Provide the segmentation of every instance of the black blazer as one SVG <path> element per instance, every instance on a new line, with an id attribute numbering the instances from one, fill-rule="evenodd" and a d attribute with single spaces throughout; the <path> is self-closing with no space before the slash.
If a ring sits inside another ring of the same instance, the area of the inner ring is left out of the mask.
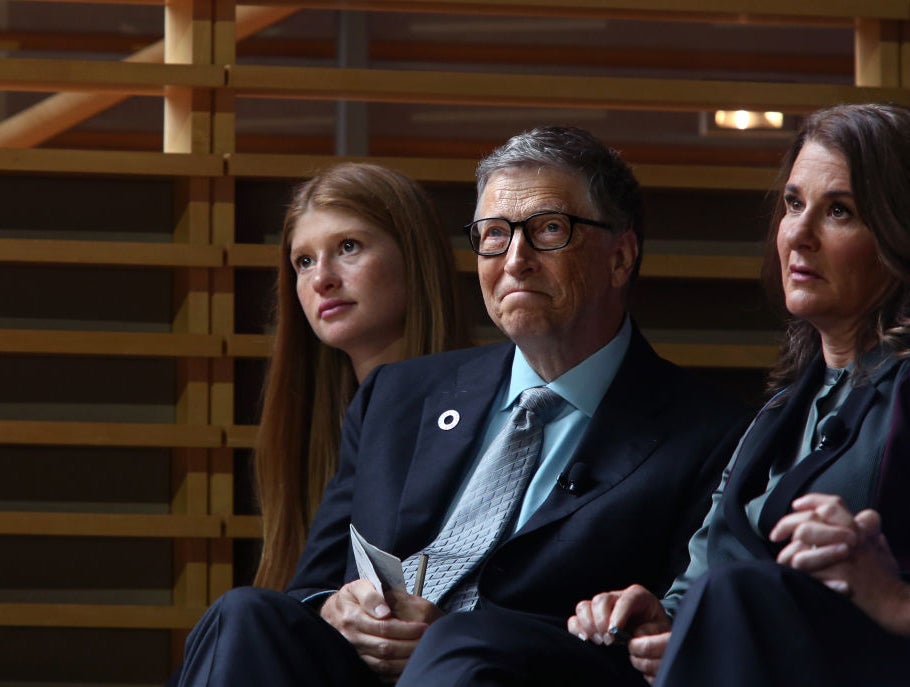
<path id="1" fill-rule="evenodd" d="M 841 421 L 840 431 L 829 447 L 814 451 L 783 476 L 769 495 L 759 517 L 759 533 L 754 530 L 746 515 L 745 504 L 767 488 L 770 465 L 781 455 L 792 455 L 802 434 L 809 405 L 821 382 L 824 366 L 820 355 L 793 386 L 769 402 L 759 413 L 743 437 L 719 490 L 715 493 L 713 509 L 690 545 L 692 561 L 685 573 L 676 581 L 664 604 L 672 613 L 688 586 L 709 568 L 734 560 L 775 559 L 781 547 L 768 541 L 767 535 L 780 518 L 789 512 L 792 500 L 805 493 L 839 494 L 854 513 L 866 508 L 876 508 L 882 515 L 883 529 L 906 579 L 910 579 L 910 508 L 907 500 L 910 478 L 910 361 L 888 357 L 849 393 L 837 414 Z"/>
<path id="2" fill-rule="evenodd" d="M 661 593 L 685 562 L 685 544 L 707 510 L 709 494 L 732 450 L 732 440 L 741 430 L 742 407 L 720 397 L 689 374 L 658 357 L 636 329 L 624 360 L 571 460 L 587 465 L 587 479 L 576 494 L 556 487 L 520 531 L 501 542 L 485 562 L 478 581 L 481 602 L 562 618 L 570 616 L 578 600 L 638 581 Z M 417 358 L 376 369 L 364 383 L 348 410 L 344 425 L 339 471 L 328 487 L 288 592 L 300 599 L 319 590 L 334 589 L 358 577 L 349 543 L 350 521 L 372 543 L 404 559 L 432 541 L 476 453 L 490 407 L 503 380 L 509 375 L 515 346 L 502 344 Z M 457 410 L 461 419 L 453 429 L 441 430 L 438 420 L 448 410 Z"/>

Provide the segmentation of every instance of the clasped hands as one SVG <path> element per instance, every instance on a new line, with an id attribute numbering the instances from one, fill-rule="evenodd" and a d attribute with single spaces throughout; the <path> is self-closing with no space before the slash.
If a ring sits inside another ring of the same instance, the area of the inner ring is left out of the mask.
<path id="1" fill-rule="evenodd" d="M 898 567 L 882 532 L 880 516 L 875 510 L 865 510 L 853 516 L 840 497 L 822 494 L 808 494 L 792 502 L 793 511 L 778 522 L 770 534 L 771 541 L 779 543 L 788 542 L 777 558 L 778 563 L 798 569 L 818 579 L 836 592 L 849 596 L 855 604 L 886 629 L 900 634 L 910 634 L 907 621 L 910 604 L 910 588 L 901 581 Z M 670 620 L 656 596 L 638 584 L 621 591 L 605 592 L 577 604 L 575 615 L 568 619 L 567 630 L 583 639 L 598 644 L 610 644 L 616 641 L 608 630 L 619 627 L 631 636 L 628 645 L 630 662 L 652 684 L 670 637 Z"/>
<path id="2" fill-rule="evenodd" d="M 821 494 L 808 494 L 792 502 L 793 511 L 780 520 L 769 535 L 771 541 L 780 543 L 790 540 L 779 553 L 777 561 L 810 574 L 833 590 L 847 596 L 870 617 L 887 630 L 900 634 L 910 633 L 907 621 L 910 604 L 910 588 L 901 581 L 899 568 L 881 529 L 881 518 L 875 510 L 864 510 L 853 516 L 840 497 Z"/>
<path id="3" fill-rule="evenodd" d="M 385 596 L 377 591 L 369 581 L 361 579 L 347 584 L 325 601 L 320 612 L 321 616 L 341 633 L 355 648 L 360 656 L 369 667 L 384 679 L 394 681 L 402 672 L 417 643 L 431 623 L 443 615 L 442 611 L 432 603 L 420 597 L 397 591 L 390 592 Z"/>

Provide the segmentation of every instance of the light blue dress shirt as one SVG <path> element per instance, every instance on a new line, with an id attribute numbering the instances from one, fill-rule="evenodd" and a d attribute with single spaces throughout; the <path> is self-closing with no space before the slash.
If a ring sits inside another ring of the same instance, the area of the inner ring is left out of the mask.
<path id="1" fill-rule="evenodd" d="M 516 349 L 509 381 L 504 382 L 492 407 L 483 441 L 479 448 L 471 474 L 488 447 L 505 424 L 518 397 L 526 389 L 537 386 L 547 386 L 567 401 L 565 408 L 545 427 L 540 461 L 526 491 L 515 526 L 515 531 L 520 529 L 548 496 L 561 472 L 565 469 L 593 415 L 613 380 L 629 345 L 632 329 L 628 315 L 616 336 L 605 346 L 548 384 L 533 370 L 519 349 Z M 458 503 L 459 494 L 452 503 Z"/>
<path id="2" fill-rule="evenodd" d="M 628 349 L 632 330 L 630 320 L 627 315 L 618 333 L 608 344 L 562 375 L 548 384 L 533 370 L 519 349 L 516 350 L 509 379 L 504 381 L 491 408 L 483 441 L 476 455 L 474 464 L 455 497 L 443 522 L 447 520 L 482 456 L 506 422 L 517 399 L 524 390 L 537 386 L 547 386 L 567 401 L 566 406 L 545 428 L 540 462 L 527 488 L 515 526 L 515 531 L 519 530 L 543 502 L 555 485 L 558 476 L 565 469 L 592 417 L 611 384 Z M 303 599 L 302 603 L 321 603 L 335 590 L 326 590 Z"/>

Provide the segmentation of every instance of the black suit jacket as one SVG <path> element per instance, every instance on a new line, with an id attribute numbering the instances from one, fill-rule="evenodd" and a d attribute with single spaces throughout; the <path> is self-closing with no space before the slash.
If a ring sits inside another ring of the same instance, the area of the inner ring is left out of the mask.
<path id="1" fill-rule="evenodd" d="M 802 435 L 809 405 L 821 383 L 825 363 L 818 357 L 795 384 L 763 407 L 745 434 L 714 498 L 714 506 L 690 546 L 692 561 L 687 571 L 676 580 L 664 607 L 673 612 L 688 587 L 709 568 L 731 561 L 774 560 L 781 547 L 770 542 L 766 537 L 778 520 L 789 512 L 792 501 L 802 494 L 813 493 L 839 494 L 853 512 L 872 507 L 881 512 L 884 531 L 906 579 L 910 579 L 910 507 L 906 506 L 910 475 L 910 363 L 893 357 L 888 357 L 851 390 L 837 414 L 841 422 L 837 437 L 826 447 L 816 450 L 788 471 L 771 492 L 759 516 L 759 533 L 754 530 L 746 515 L 745 504 L 767 488 L 771 464 L 781 456 L 792 456 Z"/>
<path id="2" fill-rule="evenodd" d="M 570 616 L 578 600 L 637 581 L 660 593 L 685 562 L 685 543 L 707 510 L 709 495 L 733 446 L 729 437 L 741 431 L 741 406 L 720 397 L 692 376 L 658 357 L 635 329 L 626 357 L 571 460 L 587 465 L 587 479 L 576 494 L 556 487 L 522 528 L 497 546 L 484 564 L 478 580 L 481 602 L 561 618 Z M 339 470 L 326 492 L 288 593 L 301 598 L 320 590 L 335 589 L 358 577 L 349 543 L 350 521 L 372 543 L 404 559 L 433 540 L 479 446 L 488 413 L 502 381 L 508 377 L 515 346 L 501 344 L 414 359 L 379 368 L 362 385 L 345 418 Z M 438 423 L 441 414 L 454 409 L 461 416 L 456 427 L 444 431 Z"/>

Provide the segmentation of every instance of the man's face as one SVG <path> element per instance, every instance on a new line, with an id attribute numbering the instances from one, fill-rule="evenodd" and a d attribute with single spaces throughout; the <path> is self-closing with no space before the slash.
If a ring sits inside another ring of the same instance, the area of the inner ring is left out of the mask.
<path id="1" fill-rule="evenodd" d="M 478 257 L 479 279 L 487 310 L 494 323 L 527 354 L 550 356 L 558 354 L 571 367 L 607 343 L 620 325 L 624 311 L 622 289 L 628 281 L 637 251 L 633 233 L 629 231 L 615 233 L 602 228 L 578 223 L 566 248 L 547 252 L 535 251 L 526 241 L 523 228 L 516 229 L 509 250 L 501 256 Z M 492 175 L 478 201 L 474 219 L 499 217 L 516 222 L 538 212 L 558 211 L 594 220 L 606 220 L 595 211 L 588 197 L 584 180 L 580 176 L 555 168 L 517 167 L 504 169 Z"/>

